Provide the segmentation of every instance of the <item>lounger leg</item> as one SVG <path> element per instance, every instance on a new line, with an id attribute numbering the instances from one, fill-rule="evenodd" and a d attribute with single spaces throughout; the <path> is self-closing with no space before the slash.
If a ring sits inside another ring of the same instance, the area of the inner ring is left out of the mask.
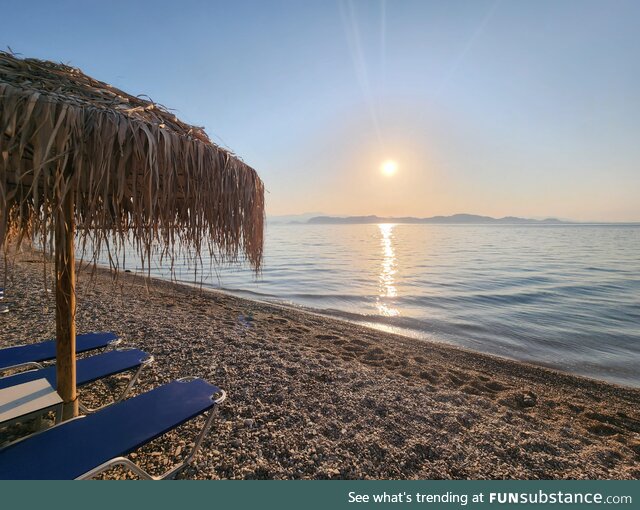
<path id="1" fill-rule="evenodd" d="M 200 447 L 204 438 L 211 427 L 217 410 L 219 406 L 226 398 L 226 392 L 221 390 L 222 395 L 218 399 L 214 400 L 216 406 L 211 409 L 204 425 L 196 441 L 193 449 L 185 459 L 184 461 L 169 470 L 160 476 L 153 476 L 127 458 L 123 457 L 118 457 L 110 460 L 80 476 L 76 479 L 89 479 L 115 466 L 122 466 L 126 467 L 143 479 L 154 480 L 172 479 L 183 469 L 192 462 Z"/>
<path id="2" fill-rule="evenodd" d="M 126 397 L 135 385 L 143 369 L 147 366 L 151 364 L 154 360 L 153 356 L 151 356 L 143 361 L 139 367 L 134 375 L 132 376 L 123 392 L 112 402 L 108 404 L 94 408 L 90 408 L 82 404 L 82 402 L 79 402 L 79 408 L 82 413 L 87 414 L 95 412 L 100 410 L 103 408 L 121 401 Z"/>
<path id="3" fill-rule="evenodd" d="M 124 399 L 136 383 L 144 364 L 138 368 L 135 374 L 130 380 L 125 389 L 120 395 L 120 396 L 114 399 L 114 401 L 104 405 L 93 408 L 86 406 L 80 401 L 79 404 L 79 410 L 84 414 L 88 414 L 93 413 L 102 409 L 108 406 L 119 402 Z"/>
<path id="4" fill-rule="evenodd" d="M 107 470 L 117 466 L 123 466 L 130 470 L 141 478 L 151 480 L 156 480 L 160 478 L 154 477 L 127 458 L 123 457 L 117 457 L 106 462 L 86 473 L 77 479 L 85 480 L 90 479 Z"/>
<path id="5" fill-rule="evenodd" d="M 138 369 L 134 375 L 130 380 L 126 387 L 119 397 L 114 400 L 114 404 L 115 403 L 122 401 L 128 394 L 135 385 L 142 371 L 149 363 L 143 363 Z M 153 358 L 150 359 L 153 361 Z"/>
<path id="6" fill-rule="evenodd" d="M 60 405 L 56 407 L 55 414 L 55 424 L 59 424 L 61 422 L 62 418 L 62 409 L 63 411 L 62 405 Z"/>
<path id="7" fill-rule="evenodd" d="M 184 461 L 169 470 L 159 477 L 157 479 L 173 479 L 178 473 L 192 462 L 196 455 L 201 445 L 204 438 L 210 429 L 212 425 L 218 406 L 217 406 L 210 411 L 205 424 L 196 440 L 194 447 Z"/>
<path id="8" fill-rule="evenodd" d="M 211 427 L 215 413 L 215 408 L 210 412 L 206 422 L 197 439 L 193 449 L 184 461 L 163 474 L 159 476 L 153 476 L 132 461 L 124 457 L 119 457 L 112 459 L 89 471 L 77 479 L 90 479 L 107 470 L 117 466 L 124 466 L 143 479 L 156 480 L 172 479 L 192 461 L 200 446 L 206 434 Z"/>

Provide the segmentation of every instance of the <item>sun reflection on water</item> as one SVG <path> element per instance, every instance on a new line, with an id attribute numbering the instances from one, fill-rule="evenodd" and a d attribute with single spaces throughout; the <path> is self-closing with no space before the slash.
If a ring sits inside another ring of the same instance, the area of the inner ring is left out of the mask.
<path id="1" fill-rule="evenodd" d="M 394 307 L 394 299 L 397 295 L 397 291 L 395 285 L 396 263 L 395 250 L 393 244 L 393 234 L 394 224 L 379 224 L 382 253 L 382 261 L 379 279 L 379 293 L 377 299 L 377 307 L 380 314 L 387 316 L 395 316 L 399 315 L 399 311 Z"/>

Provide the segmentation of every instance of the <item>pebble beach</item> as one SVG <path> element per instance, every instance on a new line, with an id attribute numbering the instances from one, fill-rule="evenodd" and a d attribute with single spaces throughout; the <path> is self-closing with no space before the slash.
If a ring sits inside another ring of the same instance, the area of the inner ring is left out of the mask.
<path id="1" fill-rule="evenodd" d="M 619 386 L 440 344 L 395 335 L 300 310 L 243 299 L 226 294 L 125 273 L 115 278 L 105 269 L 79 271 L 77 293 L 77 332 L 114 331 L 122 337 L 124 345 L 144 350 L 155 357 L 155 363 L 143 372 L 134 395 L 182 376 L 198 376 L 225 389 L 229 393 L 195 461 L 178 476 L 191 479 L 640 479 L 640 389 Z M 55 304 L 51 281 L 51 263 L 44 267 L 41 254 L 26 251 L 9 260 L 3 271 L 7 312 L 0 315 L 0 348 L 55 337 Z M 159 474 L 187 454 L 203 421 L 201 417 L 158 439 L 130 456 L 152 474 Z M 126 376 L 119 376 L 81 388 L 79 398 L 91 405 L 107 402 L 117 387 L 126 384 Z M 131 477 L 128 473 L 114 470 L 107 478 Z M 9 439 L 0 430 L 0 445 Z"/>

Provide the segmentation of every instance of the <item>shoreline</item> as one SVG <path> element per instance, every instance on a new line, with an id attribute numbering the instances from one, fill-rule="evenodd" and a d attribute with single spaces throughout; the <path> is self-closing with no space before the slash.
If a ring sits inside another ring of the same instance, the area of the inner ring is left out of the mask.
<path id="1" fill-rule="evenodd" d="M 121 273 L 115 281 L 105 268 L 98 268 L 93 281 L 85 268 L 78 279 L 78 331 L 114 330 L 123 336 L 126 344 L 145 350 L 157 358 L 153 367 L 142 375 L 136 394 L 181 376 L 196 375 L 224 388 L 229 394 L 194 464 L 183 472 L 183 478 L 573 478 L 640 478 L 640 390 L 444 344 L 389 333 L 318 313 L 239 297 L 218 290 Z M 9 267 L 6 295 L 12 309 L 0 319 L 1 347 L 53 337 L 55 330 L 53 296 L 43 292 L 42 258 L 40 254 L 22 253 Z M 136 452 L 136 460 L 152 470 L 160 470 L 189 449 L 182 435 L 193 435 L 195 428 L 191 423 Z M 103 399 L 109 385 L 98 383 L 80 391 L 83 398 Z"/>
<path id="2" fill-rule="evenodd" d="M 400 331 L 387 331 L 372 321 L 351 319 L 337 315 L 325 310 L 296 304 L 246 297 L 242 295 L 245 291 L 232 291 L 184 281 L 174 281 L 155 276 L 148 279 L 156 285 L 166 284 L 180 286 L 199 292 L 217 294 L 262 306 L 269 307 L 286 312 L 316 316 L 320 318 L 366 329 L 393 338 L 395 342 L 405 341 L 409 344 L 416 342 L 424 343 L 434 348 L 440 346 L 444 348 L 462 352 L 471 357 L 487 357 L 499 362 L 510 362 L 535 370 L 543 370 L 548 371 L 558 377 L 568 377 L 577 379 L 576 383 L 583 380 L 585 384 L 590 383 L 616 387 L 623 390 L 640 391 L 640 386 L 627 385 L 607 380 L 571 372 L 554 367 L 540 362 L 521 360 L 497 354 L 479 351 L 444 341 L 433 340 L 423 337 L 418 333 L 410 335 L 411 329 L 389 327 Z M 97 264 L 97 270 L 108 274 L 109 270 L 107 266 Z M 146 279 L 145 275 L 137 273 L 127 273 L 133 278 Z M 402 331 L 407 331 L 405 335 Z"/>

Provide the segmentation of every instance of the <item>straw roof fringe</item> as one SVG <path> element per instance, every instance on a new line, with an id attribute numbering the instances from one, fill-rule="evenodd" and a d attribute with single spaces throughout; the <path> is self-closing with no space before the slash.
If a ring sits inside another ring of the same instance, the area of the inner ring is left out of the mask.
<path id="1" fill-rule="evenodd" d="M 180 249 L 187 249 L 198 259 L 205 248 L 219 261 L 235 261 L 244 256 L 257 271 L 260 267 L 263 249 L 264 187 L 256 171 L 228 151 L 212 143 L 203 129 L 183 123 L 164 107 L 93 79 L 73 67 L 32 59 L 22 59 L 0 51 L 0 244 L 7 246 L 6 239 L 40 232 L 45 243 L 53 237 L 52 221 L 54 209 L 69 192 L 75 195 L 77 231 L 81 245 L 91 247 L 93 258 L 103 247 L 122 246 L 132 237 L 140 255 L 148 261 L 153 247 L 159 246 L 162 254 L 172 259 Z"/>

